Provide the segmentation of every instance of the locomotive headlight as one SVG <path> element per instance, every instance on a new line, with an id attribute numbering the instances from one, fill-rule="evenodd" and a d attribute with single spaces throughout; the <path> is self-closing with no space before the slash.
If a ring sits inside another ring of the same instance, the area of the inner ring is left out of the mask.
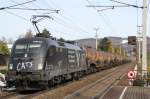
<path id="1" fill-rule="evenodd" d="M 13 64 L 10 64 L 9 67 L 10 70 L 14 69 L 13 68 Z"/>
<path id="2" fill-rule="evenodd" d="M 38 64 L 38 70 L 44 69 L 43 68 L 43 64 L 39 63 L 41 64 Z"/>

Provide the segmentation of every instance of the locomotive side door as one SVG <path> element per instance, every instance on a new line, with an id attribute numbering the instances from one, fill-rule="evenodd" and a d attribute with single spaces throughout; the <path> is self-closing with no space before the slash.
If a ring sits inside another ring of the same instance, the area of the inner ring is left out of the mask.
<path id="1" fill-rule="evenodd" d="M 67 55 L 68 54 L 67 56 L 68 60 L 68 71 L 69 73 L 74 71 L 76 64 L 76 59 L 75 50 L 68 49 Z"/>

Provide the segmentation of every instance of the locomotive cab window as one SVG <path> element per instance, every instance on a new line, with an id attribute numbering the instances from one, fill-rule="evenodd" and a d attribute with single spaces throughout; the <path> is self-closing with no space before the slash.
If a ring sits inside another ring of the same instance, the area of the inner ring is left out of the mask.
<path id="1" fill-rule="evenodd" d="M 25 44 L 17 44 L 15 48 L 15 53 L 24 53 L 26 51 L 27 47 L 27 45 Z"/>
<path id="2" fill-rule="evenodd" d="M 36 52 L 41 49 L 41 44 L 29 44 L 29 52 Z"/>
<path id="3" fill-rule="evenodd" d="M 15 44 L 14 51 L 15 54 L 24 53 L 39 53 L 45 46 L 41 40 L 41 42 L 37 42 L 31 41 L 29 42 L 18 42 Z"/>

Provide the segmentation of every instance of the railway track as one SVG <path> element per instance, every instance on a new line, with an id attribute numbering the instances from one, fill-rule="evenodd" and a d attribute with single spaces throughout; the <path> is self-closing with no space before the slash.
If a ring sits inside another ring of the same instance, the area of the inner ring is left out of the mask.
<path id="1" fill-rule="evenodd" d="M 4 94 L 0 96 L 0 99 L 6 99 L 10 97 L 14 96 L 18 93 L 14 92 L 6 92 L 1 94 Z"/>
<path id="2" fill-rule="evenodd" d="M 0 97 L 0 99 L 38 99 L 48 98 L 55 99 L 64 99 L 62 98 L 69 99 L 97 99 L 97 97 L 99 97 L 107 91 L 107 89 L 111 88 L 111 84 L 112 86 L 115 82 L 116 84 L 117 79 L 123 75 L 124 73 L 129 67 L 128 68 L 125 64 L 124 66 L 120 66 L 110 69 L 106 70 L 90 75 L 88 75 L 82 78 L 81 80 L 73 82 L 73 81 L 68 82 L 51 88 L 46 90 L 40 91 L 30 94 L 25 94 L 15 93 L 17 92 L 11 93 L 12 94 L 6 96 Z"/>
<path id="3" fill-rule="evenodd" d="M 118 82 L 118 78 L 119 80 L 125 73 L 128 69 L 128 67 L 124 68 L 118 67 L 118 68 L 114 70 L 108 74 L 104 76 L 100 79 L 94 82 L 87 86 L 83 87 L 83 88 L 78 90 L 71 94 L 66 96 L 65 99 L 98 99 L 104 95 L 102 94 L 104 94 L 110 89 L 111 89 L 112 86 Z"/>
<path id="4" fill-rule="evenodd" d="M 45 90 L 37 91 L 31 92 L 33 91 L 29 92 L 20 92 L 22 93 L 16 92 L 5 92 L 8 94 L 1 96 L 0 95 L 0 99 L 30 99 L 40 94 L 41 94 L 54 90 L 56 88 L 60 88 L 58 87 L 64 86 L 72 82 L 71 80 L 70 82 L 68 82 L 58 85 L 55 86 Z"/>
<path id="5" fill-rule="evenodd" d="M 95 83 L 97 80 L 104 79 L 105 76 L 108 75 L 109 75 L 108 77 L 113 77 L 111 76 L 109 76 L 115 74 L 113 72 L 120 70 L 120 68 L 124 68 L 121 70 L 121 74 L 116 74 L 120 76 L 117 77 L 117 79 L 115 79 L 116 81 L 112 83 L 114 84 L 119 81 L 120 77 L 122 77 L 123 76 L 125 71 L 129 68 L 131 67 L 129 66 L 133 66 L 133 62 L 132 64 L 128 64 L 121 66 L 117 67 L 107 70 L 102 71 L 91 75 L 87 76 L 80 80 L 72 83 L 68 84 L 65 86 L 58 88 L 55 89 L 46 93 L 44 93 L 33 98 L 31 99 L 38 99 L 36 98 L 41 99 L 46 98 L 46 99 L 50 98 L 51 99 L 74 99 L 73 94 L 80 90 L 84 90 L 83 89 L 91 84 Z M 111 88 L 111 84 L 110 86 L 107 82 L 107 84 L 104 82 L 103 81 L 103 86 L 105 83 L 105 86 L 106 84 L 108 89 Z M 99 97 L 100 93 L 98 95 L 98 93 L 94 96 L 96 97 L 94 98 Z M 107 90 L 102 89 L 100 89 L 104 91 L 103 92 L 104 94 Z M 82 98 L 78 98 L 80 99 L 84 99 L 83 96 Z M 93 98 L 95 97 L 90 97 L 90 99 Z M 78 94 L 77 94 L 74 96 L 78 96 Z M 88 99 L 86 96 L 85 99 Z M 90 87 L 89 89 L 91 89 Z"/>

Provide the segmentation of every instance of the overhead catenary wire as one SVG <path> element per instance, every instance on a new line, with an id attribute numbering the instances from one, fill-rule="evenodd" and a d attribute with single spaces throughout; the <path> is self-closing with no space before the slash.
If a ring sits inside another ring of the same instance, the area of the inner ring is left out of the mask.
<path id="1" fill-rule="evenodd" d="M 99 13 L 98 9 L 96 7 L 92 7 L 93 9 L 97 11 L 98 15 L 102 18 L 104 22 L 108 27 L 106 28 L 110 28 L 108 29 L 112 32 L 113 30 L 113 32 L 117 30 L 115 29 L 114 29 L 106 19 L 102 13 Z M 89 5 L 91 5 L 91 2 L 88 0 L 86 0 Z M 112 7 L 111 5 L 110 7 Z"/>
<path id="2" fill-rule="evenodd" d="M 69 27 L 65 25 L 65 24 L 60 22 L 60 20 L 56 21 L 57 20 L 52 20 L 55 22 L 60 25 L 69 30 L 72 30 L 78 32 L 76 31 L 80 32 L 78 30 L 73 28 L 74 27 Z M 82 31 L 80 35 L 78 34 L 75 35 L 81 36 L 84 36 L 83 32 Z"/>
<path id="3" fill-rule="evenodd" d="M 31 21 L 21 16 L 9 11 L 6 10 L 2 10 L 5 12 L 9 14 L 17 17 L 25 21 L 29 22 Z"/>
<path id="4" fill-rule="evenodd" d="M 19 9 L 19 10 L 33 10 L 33 11 L 36 11 L 36 10 L 50 10 L 50 9 L 42 9 L 39 6 L 38 9 L 35 8 L 36 9 L 28 8 L 28 7 L 26 7 L 26 6 L 22 5 L 23 7 L 15 7 L 15 8 L 9 8 L 8 6 L 7 9 L 11 10 L 10 9 Z M 2 10 L 11 15 L 15 16 L 23 20 L 25 20 L 26 22 L 31 22 L 27 19 L 21 16 L 21 15 L 18 15 L 14 13 L 6 10 Z M 75 35 L 73 34 L 73 35 L 70 32 L 69 35 L 71 34 L 72 36 L 78 37 L 78 38 L 81 37 L 81 35 L 77 35 L 76 34 Z M 21 4 L 20 3 L 16 2 L 14 0 L 11 0 L 13 3 L 15 3 L 15 5 Z M 59 31 L 59 32 L 63 33 L 62 31 Z M 55 31 L 58 31 L 58 30 L 55 30 Z M 81 34 L 83 34 L 81 33 Z M 24 8 L 23 7 L 24 7 Z M 55 10 L 56 11 L 56 10 Z M 52 28 L 51 28 L 52 29 Z M 54 30 L 54 29 L 53 29 Z M 65 33 L 64 33 L 65 34 Z M 66 33 L 67 34 L 67 33 Z M 83 35 L 82 36 L 83 36 Z"/>
<path id="5" fill-rule="evenodd" d="M 12 9 L 16 10 L 14 9 L 23 10 L 34 10 L 36 12 L 38 10 L 43 10 L 50 11 L 48 10 L 53 11 L 52 9 L 41 9 L 43 8 L 40 9 L 39 5 L 38 8 L 31 8 L 24 6 L 26 5 L 21 5 L 25 8 L 17 8 L 19 7 L 15 8 L 17 7 L 13 8 L 9 8 L 7 9 Z M 16 4 L 18 4 L 18 2 L 13 0 L 9 0 L 12 2 Z M 45 4 L 46 4 L 46 3 L 45 2 Z M 33 3 L 33 5 L 34 5 L 34 4 Z"/>
<path id="6" fill-rule="evenodd" d="M 24 5 L 35 1 L 37 0 L 30 0 L 32 1 L 28 1 L 26 2 L 20 3 L 13 5 L 5 7 L 1 7 L 0 10 L 8 9 L 14 7 Z"/>
<path id="7" fill-rule="evenodd" d="M 66 26 L 68 25 L 65 23 L 68 23 L 64 21 L 64 20 L 57 17 L 57 19 L 60 21 L 54 20 L 57 24 L 61 25 L 66 28 L 70 30 L 81 31 L 82 31 L 82 33 L 90 34 L 89 33 L 89 32 L 84 30 L 78 26 L 73 26 L 73 27 L 70 25 Z M 48 6 L 51 8 L 52 8 L 50 5 Z M 48 14 L 50 13 L 46 13 L 44 14 Z M 58 14 L 61 15 L 63 14 Z M 62 15 L 61 17 L 63 17 Z M 55 18 L 56 18 L 56 17 L 55 16 Z M 66 17 L 66 19 L 67 19 L 67 18 Z M 75 28 L 76 28 L 76 29 L 75 30 Z"/>
<path id="8" fill-rule="evenodd" d="M 92 8 L 96 7 L 94 8 L 99 7 L 105 7 L 103 8 L 108 7 L 112 8 L 113 6 L 113 8 L 118 7 L 130 7 L 126 5 L 93 5 L 95 6 L 91 5 L 87 5 L 87 7 L 94 7 Z"/>
<path id="9" fill-rule="evenodd" d="M 111 8 L 100 9 L 102 10 L 96 10 L 99 12 L 111 9 L 114 9 L 114 7 L 109 7 Z"/>
<path id="10" fill-rule="evenodd" d="M 67 17 L 64 15 L 60 13 L 61 14 L 57 14 L 61 16 L 60 17 L 64 18 L 62 19 L 61 19 L 57 17 L 57 19 L 58 19 L 62 22 L 64 23 L 60 23 L 59 21 L 60 24 L 64 24 L 66 26 L 65 24 L 69 22 L 70 23 L 74 23 L 73 24 L 69 24 L 68 27 L 68 28 L 71 27 L 72 29 L 76 29 L 75 28 L 80 31 L 82 31 L 82 33 L 87 34 L 92 34 L 88 32 L 90 31 L 85 31 L 87 30 L 83 29 L 83 26 L 82 28 L 80 23 L 80 25 L 78 24 L 68 17 Z M 57 7 L 55 3 L 52 1 L 48 1 L 51 3 L 56 7 Z M 49 7 L 51 7 L 50 4 Z M 67 22 L 66 23 L 66 21 L 67 21 Z M 57 23 L 58 23 L 58 22 L 57 21 Z M 72 26 L 73 26 L 73 27 L 72 28 Z"/>
<path id="11" fill-rule="evenodd" d="M 88 31 L 83 30 L 83 29 L 75 25 L 69 24 L 65 21 L 57 17 L 56 19 L 57 19 L 57 20 L 53 20 L 56 21 L 56 23 L 60 24 L 61 25 L 71 30 L 74 30 L 74 31 L 81 31 L 82 33 L 84 33 L 84 34 L 90 34 Z M 57 20 L 58 20 L 58 21 Z M 67 25 L 68 24 L 68 25 Z"/>
<path id="12" fill-rule="evenodd" d="M 114 0 L 109 0 L 120 4 L 121 4 L 125 5 L 129 7 L 142 8 L 144 7 L 140 7 L 137 5 L 130 4 L 118 1 Z"/>
<path id="13" fill-rule="evenodd" d="M 82 38 L 80 37 L 85 35 L 78 35 L 66 32 L 61 32 L 63 31 L 57 30 L 56 29 L 49 27 L 45 27 L 47 28 L 54 31 L 58 33 L 65 34 L 63 35 L 69 36 L 67 35 L 74 36 L 80 38 Z M 44 27 L 46 26 L 41 25 Z"/>
<path id="14" fill-rule="evenodd" d="M 90 31 L 86 31 L 83 27 L 84 27 L 82 24 L 82 27 L 80 22 L 80 25 L 75 22 L 70 18 L 69 17 L 62 14 L 58 14 L 62 17 L 63 17 L 63 19 L 71 23 L 73 23 L 73 26 L 78 29 L 82 31 L 82 32 L 88 34 L 92 34 L 90 33 L 88 32 Z"/>
<path id="15" fill-rule="evenodd" d="M 51 4 L 55 7 L 57 8 L 57 5 L 52 1 L 54 0 L 48 0 L 48 3 L 50 2 L 50 4 Z M 46 1 L 47 1 L 47 0 L 46 0 Z"/>
<path id="16" fill-rule="evenodd" d="M 54 9 L 54 8 L 50 6 L 49 2 L 45 1 L 47 0 L 42 0 L 41 4 L 42 2 L 44 5 L 45 7 L 45 5 L 49 8 Z M 48 0 L 50 1 L 52 0 Z"/>
<path id="17" fill-rule="evenodd" d="M 9 14 L 19 18 L 27 22 L 29 22 L 31 21 L 23 17 L 9 11 L 5 10 L 2 10 L 5 12 Z M 73 34 L 67 33 L 57 30 L 56 30 L 52 28 L 48 27 L 50 29 L 56 32 L 58 32 L 64 34 L 68 36 L 69 35 L 77 37 L 81 37 L 81 35 L 79 36 L 78 34 L 78 36 Z M 38 24 L 41 26 L 45 27 L 45 26 Z"/>
<path id="18" fill-rule="evenodd" d="M 55 10 L 49 9 L 45 9 L 39 8 L 41 9 L 35 8 L 6 8 L 9 9 L 13 9 L 17 10 L 15 9 L 22 10 L 39 10 L 52 11 L 57 11 L 57 12 L 61 10 Z"/>
<path id="19" fill-rule="evenodd" d="M 31 21 L 23 17 L 9 11 L 5 10 L 2 10 L 5 12 L 9 14 L 19 18 L 27 22 L 29 22 Z M 75 35 L 70 33 L 66 33 L 59 30 L 56 30 L 52 28 L 48 27 L 50 29 L 56 32 L 63 33 L 61 34 L 66 34 L 68 36 L 69 35 L 77 37 L 81 37 L 81 35 Z M 45 26 L 38 24 L 41 26 L 45 27 Z"/>
<path id="20" fill-rule="evenodd" d="M 10 1 L 16 4 L 19 2 L 12 0 L 11 0 Z M 22 5 L 23 7 L 28 8 L 30 8 L 24 5 Z M 34 12 L 39 13 L 37 10 L 33 10 Z"/>
<path id="21" fill-rule="evenodd" d="M 38 9 L 31 9 L 31 8 L 9 8 L 9 9 L 19 9 L 19 10 L 50 10 L 50 11 L 55 11 L 58 12 L 59 10 L 51 10 L 51 9 L 41 9 L 41 7 L 38 6 L 35 6 L 38 7 Z M 19 17 L 20 18 L 25 20 L 25 18 L 22 17 L 15 14 L 15 16 Z M 14 13 L 10 13 L 14 15 Z M 60 24 L 60 22 L 57 22 L 58 23 Z M 17 3 L 17 2 L 14 2 L 14 3 Z M 75 35 L 72 35 L 75 36 Z M 79 37 L 79 34 L 78 37 Z M 56 21 L 55 21 L 56 22 Z M 62 25 L 63 25 L 63 24 Z M 69 27 L 68 27 L 69 28 Z M 55 31 L 56 31 L 56 30 Z M 81 36 L 81 35 L 80 36 Z"/>
<path id="22" fill-rule="evenodd" d="M 33 3 L 31 4 L 40 9 L 42 8 L 35 3 Z"/>

